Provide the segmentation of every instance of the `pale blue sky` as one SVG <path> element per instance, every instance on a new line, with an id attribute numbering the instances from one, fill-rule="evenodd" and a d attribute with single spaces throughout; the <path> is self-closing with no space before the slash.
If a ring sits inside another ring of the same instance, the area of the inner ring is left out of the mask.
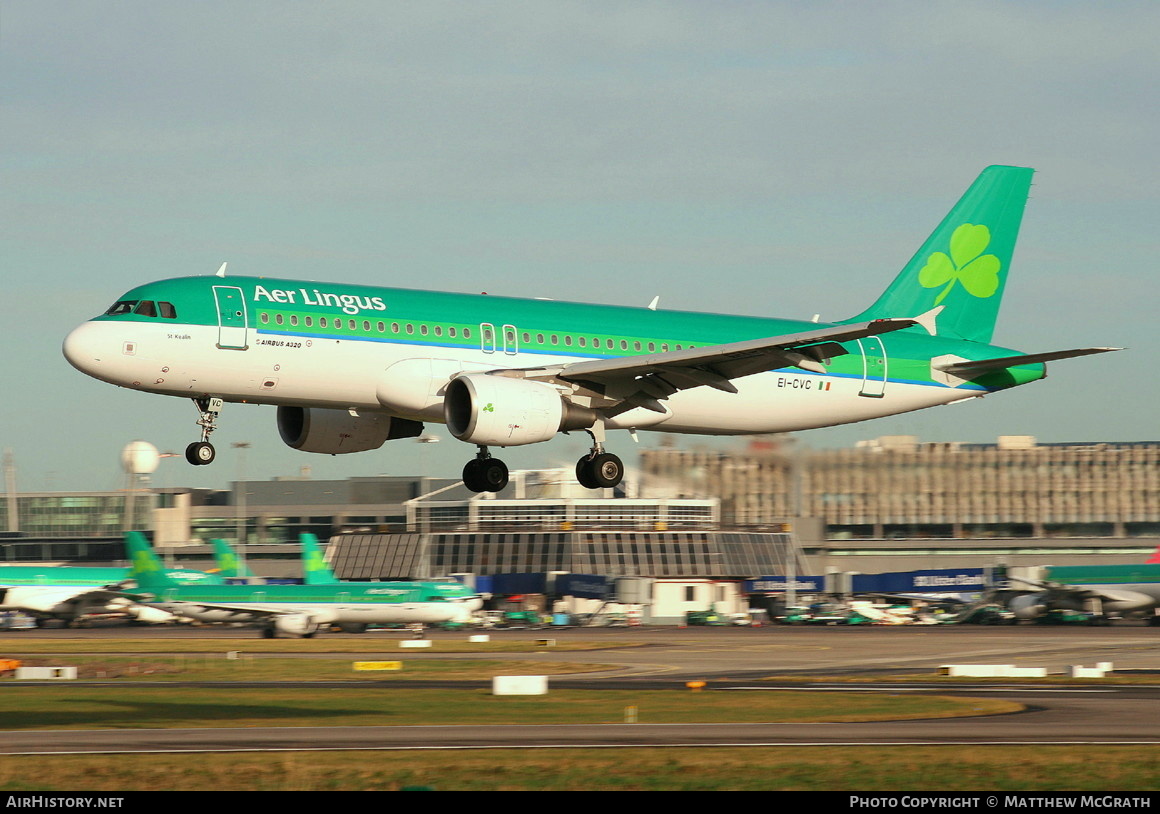
<path id="1" fill-rule="evenodd" d="M 62 336 L 135 284 L 164 277 L 212 273 L 227 259 L 232 272 L 643 305 L 660 293 L 661 307 L 806 318 L 849 317 L 873 300 L 980 170 L 993 162 L 1038 169 L 995 341 L 1031 352 L 1094 345 L 1129 346 L 1128 352 L 1051 364 L 1048 381 L 963 405 L 801 435 L 810 444 L 829 447 L 883 434 L 913 433 L 927 440 L 991 441 L 999 434 L 1031 434 L 1048 441 L 1160 439 L 1155 376 L 1160 175 L 1156 155 L 1160 7 L 1156 3 L 968 2 L 893 3 L 659 2 L 169 2 L 162 0 L 0 0 L 0 212 L 5 309 L 0 447 L 14 451 L 21 490 L 117 488 L 119 448 L 135 437 L 178 452 L 197 435 L 189 402 L 119 390 L 76 373 L 59 354 Z M 415 473 L 454 475 L 473 451 L 440 428 L 425 465 L 411 440 L 355 456 L 313 457 L 281 446 L 272 408 L 228 406 L 216 435 L 220 460 L 207 469 L 165 460 L 154 481 L 163 485 L 221 486 L 239 474 L 229 442 L 248 441 L 247 476 L 293 475 L 308 464 L 316 477 Z M 586 446 L 583 435 L 503 453 L 513 467 L 570 464 Z M 613 447 L 632 462 L 633 442 L 616 433 Z"/>

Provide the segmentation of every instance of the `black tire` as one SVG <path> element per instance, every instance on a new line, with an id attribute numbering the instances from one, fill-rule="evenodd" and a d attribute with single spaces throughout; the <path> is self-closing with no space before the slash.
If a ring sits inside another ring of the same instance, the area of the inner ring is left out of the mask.
<path id="1" fill-rule="evenodd" d="M 205 465 L 212 463 L 216 456 L 216 452 L 212 444 L 205 442 L 194 442 L 187 446 L 185 453 L 185 457 L 189 463 L 196 466 Z"/>
<path id="2" fill-rule="evenodd" d="M 617 486 L 622 480 L 624 475 L 624 469 L 622 461 L 616 455 L 609 453 L 603 453 L 594 457 L 589 464 L 589 468 L 593 481 L 597 484 L 597 488 L 609 488 Z"/>
<path id="3" fill-rule="evenodd" d="M 462 475 L 462 479 L 465 487 L 476 493 L 488 491 L 482 475 L 482 459 L 471 459 L 464 467 Z"/>
<path id="4" fill-rule="evenodd" d="M 578 461 L 576 467 L 576 477 L 581 486 L 588 489 L 595 489 L 600 488 L 598 483 L 594 479 L 590 466 L 591 460 L 587 455 Z"/>
<path id="5" fill-rule="evenodd" d="M 494 458 L 488 458 L 481 461 L 481 480 L 484 485 L 484 491 L 499 492 L 507 486 L 509 481 L 509 473 L 506 464 L 501 460 Z"/>

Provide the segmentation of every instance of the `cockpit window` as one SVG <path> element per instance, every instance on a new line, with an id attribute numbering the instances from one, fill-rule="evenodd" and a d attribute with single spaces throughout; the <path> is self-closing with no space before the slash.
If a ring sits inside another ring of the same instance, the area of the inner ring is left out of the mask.
<path id="1" fill-rule="evenodd" d="M 138 315 L 149 317 L 156 317 L 157 315 L 155 303 L 149 300 L 143 300 L 138 303 L 133 312 Z"/>
<path id="2" fill-rule="evenodd" d="M 126 300 L 122 301 L 118 301 L 106 311 L 106 315 L 118 315 L 131 313 L 139 301 L 134 300 Z"/>
<path id="3" fill-rule="evenodd" d="M 158 304 L 159 315 L 164 318 L 171 319 L 177 319 L 176 307 L 170 302 L 159 301 Z"/>

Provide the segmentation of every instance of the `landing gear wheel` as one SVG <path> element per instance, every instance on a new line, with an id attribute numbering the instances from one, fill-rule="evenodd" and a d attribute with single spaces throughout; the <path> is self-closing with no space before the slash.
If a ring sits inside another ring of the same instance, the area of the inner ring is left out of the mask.
<path id="1" fill-rule="evenodd" d="M 507 486 L 509 481 L 508 467 L 500 459 L 490 458 L 475 458 L 466 464 L 463 471 L 463 482 L 468 489 L 475 492 L 499 492 Z"/>
<path id="2" fill-rule="evenodd" d="M 185 452 L 185 456 L 188 462 L 193 465 L 207 465 L 213 462 L 216 456 L 215 450 L 212 444 L 208 442 L 203 441 L 201 442 L 195 442 L 188 445 Z"/>
<path id="3" fill-rule="evenodd" d="M 576 477 L 581 486 L 588 489 L 595 489 L 600 488 L 598 483 L 593 479 L 590 467 L 591 460 L 587 455 L 578 461 L 576 467 Z"/>
<path id="4" fill-rule="evenodd" d="M 577 466 L 577 477 L 580 483 L 587 488 L 609 488 L 617 486 L 622 480 L 624 475 L 623 463 L 619 457 L 610 453 L 601 453 L 589 458 L 581 459 Z"/>

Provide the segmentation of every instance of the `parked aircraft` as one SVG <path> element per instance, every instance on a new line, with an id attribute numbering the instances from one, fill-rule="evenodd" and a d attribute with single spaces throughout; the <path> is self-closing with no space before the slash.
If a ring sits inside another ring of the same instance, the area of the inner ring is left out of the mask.
<path id="1" fill-rule="evenodd" d="M 309 585 L 324 584 L 333 584 L 341 582 L 326 563 L 316 535 L 309 533 L 300 533 L 300 540 L 302 555 L 304 582 Z"/>
<path id="2" fill-rule="evenodd" d="M 214 550 L 215 567 L 214 572 L 224 579 L 252 579 L 256 576 L 252 572 L 239 558 L 236 552 L 225 540 L 216 538 L 211 540 L 211 544 Z"/>
<path id="3" fill-rule="evenodd" d="M 388 440 L 418 437 L 425 421 L 444 422 L 454 437 L 478 448 L 463 470 L 463 481 L 472 491 L 500 491 L 508 482 L 507 468 L 489 449 L 544 442 L 561 432 L 585 431 L 593 443 L 576 468 L 577 479 L 588 488 L 614 487 L 623 477 L 623 464 L 605 447 L 607 430 L 733 435 L 793 431 L 860 421 L 983 396 L 1041 379 L 1048 361 L 1115 350 L 1099 347 L 1027 354 L 990 344 L 1034 170 L 996 165 L 985 169 L 876 302 L 856 317 L 831 323 L 733 316 L 624 307 L 249 277 L 225 278 L 225 263 L 216 276 L 179 278 L 144 284 L 122 295 L 107 311 L 71 331 L 62 351 L 73 366 L 100 380 L 136 390 L 193 399 L 202 436 L 185 450 L 191 464 L 208 465 L 217 454 L 209 440 L 225 402 L 277 405 L 277 423 L 283 442 L 300 451 L 337 454 L 377 449 Z"/>
<path id="4" fill-rule="evenodd" d="M 457 582 L 411 582 L 341 583 L 325 585 L 263 585 L 179 586 L 165 576 L 155 553 L 140 534 L 131 532 L 126 537 L 127 554 L 133 564 L 131 573 L 139 589 L 133 600 L 179 615 L 204 621 L 255 622 L 263 625 L 263 636 L 271 638 L 281 633 L 312 637 L 323 625 L 465 622 L 482 603 L 471 590 Z"/>
<path id="5" fill-rule="evenodd" d="M 1043 581 L 1018 580 L 1043 590 L 1015 597 L 1009 606 L 1019 620 L 1034 620 L 1052 610 L 1070 610 L 1093 611 L 1102 615 L 1123 615 L 1144 614 L 1151 625 L 1160 625 L 1160 616 L 1156 616 L 1156 609 L 1160 607 L 1160 547 L 1144 564 L 1073 566 L 1049 567 Z"/>
<path id="6" fill-rule="evenodd" d="M 133 585 L 130 568 L 63 566 L 38 566 L 0 566 L 0 611 L 21 611 L 40 619 L 54 619 L 72 622 L 88 614 L 123 612 L 141 622 L 159 623 L 173 620 L 171 615 L 153 608 L 128 602 L 124 597 L 124 589 Z M 164 569 L 165 576 L 177 585 L 221 585 L 224 581 L 216 575 L 187 569 Z"/>

